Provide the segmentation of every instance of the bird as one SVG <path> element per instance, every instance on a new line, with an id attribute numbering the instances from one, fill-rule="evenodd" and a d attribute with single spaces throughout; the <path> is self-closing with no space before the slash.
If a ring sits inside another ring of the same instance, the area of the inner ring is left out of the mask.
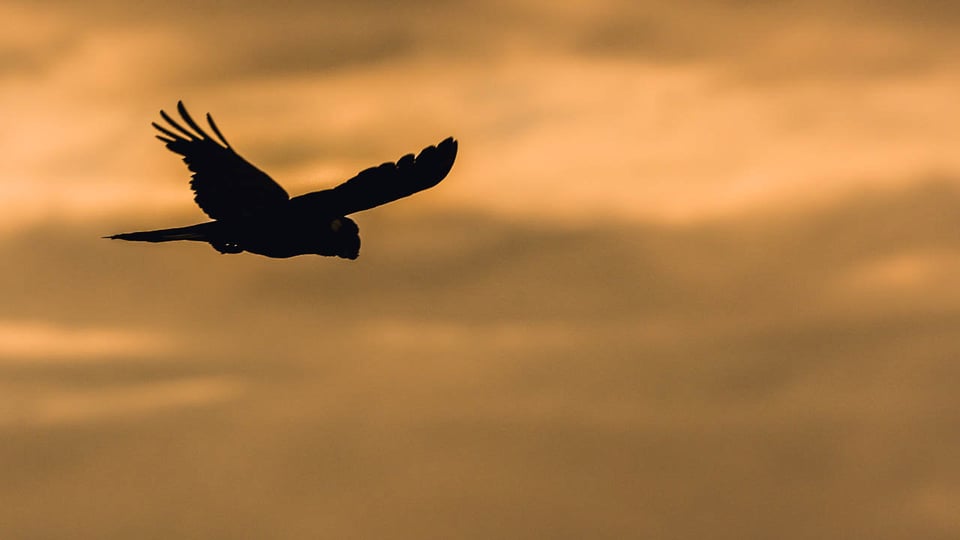
<path id="1" fill-rule="evenodd" d="M 458 141 L 452 136 L 423 149 L 416 155 L 409 153 L 396 160 L 365 169 L 335 187 L 305 194 L 291 198 L 281 185 L 237 153 L 221 132 L 209 112 L 206 119 L 215 137 L 211 137 L 191 116 L 181 100 L 176 105 L 183 124 L 161 109 L 160 115 L 166 125 L 153 121 L 151 125 L 159 132 L 155 135 L 171 151 L 181 156 L 192 174 L 190 182 L 198 206 L 212 221 L 174 228 L 114 234 L 103 238 L 149 242 L 190 241 L 206 242 L 222 254 L 251 253 L 273 258 L 284 258 L 312 254 L 354 260 L 360 255 L 359 225 L 347 216 L 403 198 L 435 186 L 449 174 L 457 155 Z"/>

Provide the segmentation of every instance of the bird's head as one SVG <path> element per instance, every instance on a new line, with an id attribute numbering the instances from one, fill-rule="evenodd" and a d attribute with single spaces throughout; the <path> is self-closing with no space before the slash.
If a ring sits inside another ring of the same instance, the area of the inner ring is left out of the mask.
<path id="1" fill-rule="evenodd" d="M 360 245 L 359 228 L 355 222 L 346 217 L 339 217 L 330 221 L 328 225 L 329 230 L 325 232 L 329 234 L 330 243 L 333 248 L 333 254 L 339 257 L 353 260 L 359 256 Z M 328 255 L 331 253 L 321 253 L 320 254 Z"/>

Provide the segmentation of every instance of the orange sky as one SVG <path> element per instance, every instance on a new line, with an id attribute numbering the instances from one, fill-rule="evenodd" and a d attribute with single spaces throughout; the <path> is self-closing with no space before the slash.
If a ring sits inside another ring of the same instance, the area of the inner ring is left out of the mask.
<path id="1" fill-rule="evenodd" d="M 198 114 L 211 110 L 239 151 L 296 193 L 332 185 L 368 165 L 400 156 L 453 133 L 464 142 L 453 180 L 410 207 L 470 208 L 536 218 L 690 219 L 751 208 L 791 205 L 869 186 L 901 185 L 956 176 L 960 163 L 955 147 L 960 135 L 958 41 L 947 23 L 951 15 L 895 3 L 769 5 L 763 8 L 694 1 L 669 5 L 606 0 L 563 4 L 494 2 L 475 7 L 426 2 L 403 8 L 387 3 L 332 4 L 291 2 L 267 8 L 256 3 L 172 3 L 152 12 L 104 1 L 85 7 L 7 3 L 0 10 L 10 29 L 0 40 L 0 114 L 11 126 L 0 137 L 6 157 L 0 167 L 3 228 L 42 221 L 52 212 L 83 216 L 184 210 L 191 205 L 181 164 L 153 139 L 148 123 L 181 98 Z"/>
<path id="2" fill-rule="evenodd" d="M 783 538 L 960 538 L 960 449 L 956 359 L 960 356 L 960 243 L 960 107 L 960 9 L 948 1 L 867 0 L 788 2 L 587 0 L 393 1 L 10 1 L 0 4 L 0 149 L 0 471 L 0 538 L 234 538 Z M 209 110 L 233 147 L 295 194 L 334 185 L 363 169 L 456 135 L 460 156 L 448 178 L 434 189 L 357 216 L 364 248 L 356 262 L 309 256 L 279 261 L 249 254 L 222 255 L 199 243 L 144 244 L 103 240 L 106 233 L 190 224 L 207 219 L 193 203 L 185 165 L 154 139 L 150 123 L 183 99 L 197 118 Z"/>

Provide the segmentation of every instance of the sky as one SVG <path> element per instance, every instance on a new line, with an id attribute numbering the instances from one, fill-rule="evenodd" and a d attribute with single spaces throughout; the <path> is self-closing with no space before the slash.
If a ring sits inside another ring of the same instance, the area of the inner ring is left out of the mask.
<path id="1" fill-rule="evenodd" d="M 0 44 L 0 277 L 0 440 L 0 536 L 17 538 L 244 537 L 287 538 L 955 538 L 960 532 L 958 373 L 960 177 L 960 36 L 960 9 L 950 2 L 523 1 L 302 2 L 7 2 L 0 5 L 5 27 Z M 456 136 L 461 150 L 449 178 L 431 190 L 357 216 L 364 247 L 356 262 L 309 256 L 275 261 L 249 254 L 221 255 L 204 244 L 125 244 L 99 238 L 110 233 L 185 225 L 207 219 L 193 203 L 185 167 L 155 139 L 149 124 L 182 99 L 195 117 L 210 111 L 233 147 L 295 195 L 335 185 L 365 168 Z"/>

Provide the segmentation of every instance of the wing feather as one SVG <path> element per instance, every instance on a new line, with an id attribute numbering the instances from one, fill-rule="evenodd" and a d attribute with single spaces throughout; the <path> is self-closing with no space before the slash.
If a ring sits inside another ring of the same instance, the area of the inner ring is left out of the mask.
<path id="1" fill-rule="evenodd" d="M 244 159 L 231 148 L 208 113 L 207 120 L 219 141 L 209 136 L 192 118 L 181 101 L 177 103 L 178 112 L 189 128 L 185 127 L 161 109 L 160 114 L 169 127 L 153 122 L 152 126 L 161 133 L 155 136 L 163 142 L 168 149 L 182 156 L 189 170 L 193 173 L 190 185 L 195 194 L 195 201 L 202 210 L 212 218 L 220 220 L 238 219 L 262 213 L 285 203 L 290 198 L 285 190 L 265 173 Z"/>
<path id="2" fill-rule="evenodd" d="M 207 112 L 206 118 L 210 126 L 216 135 L 226 148 L 233 149 L 229 143 L 222 134 L 211 115 Z"/>
<path id="3" fill-rule="evenodd" d="M 457 155 L 458 143 L 452 136 L 435 145 L 426 147 L 416 156 L 408 153 L 395 162 L 388 162 L 361 171 L 357 175 L 334 188 L 302 195 L 291 200 L 298 211 L 334 216 L 344 216 L 388 203 L 406 197 L 434 186 L 446 177 L 452 167 Z"/>

